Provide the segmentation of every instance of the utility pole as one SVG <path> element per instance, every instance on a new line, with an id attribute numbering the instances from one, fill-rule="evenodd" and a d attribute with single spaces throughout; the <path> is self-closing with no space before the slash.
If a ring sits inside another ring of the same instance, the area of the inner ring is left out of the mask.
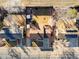
<path id="1" fill-rule="evenodd" d="M 25 29 L 26 35 L 25 40 L 26 38 L 26 46 L 31 46 L 31 42 L 30 35 L 30 25 L 32 18 L 32 8 L 28 7 L 30 8 L 26 8 L 25 10 L 26 16 L 25 14 L 26 20 Z"/>

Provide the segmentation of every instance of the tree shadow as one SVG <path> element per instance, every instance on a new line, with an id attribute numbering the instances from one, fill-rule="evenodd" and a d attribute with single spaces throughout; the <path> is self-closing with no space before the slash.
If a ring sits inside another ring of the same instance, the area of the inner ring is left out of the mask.
<path id="1" fill-rule="evenodd" d="M 63 53 L 62 57 L 59 58 L 63 59 L 79 59 L 75 54 L 73 49 L 69 49 L 69 51 L 63 51 Z"/>
<path id="2" fill-rule="evenodd" d="M 29 54 L 23 46 L 21 48 L 26 55 L 31 56 Z M 28 51 L 31 51 L 28 49 L 27 47 Z"/>
<path id="3" fill-rule="evenodd" d="M 11 48 L 7 51 L 9 52 L 8 55 L 10 55 L 12 58 L 21 59 L 21 54 L 16 51 L 15 49 Z"/>
<path id="4" fill-rule="evenodd" d="M 39 30 L 40 30 L 39 24 L 35 21 L 37 20 L 32 20 L 31 24 L 31 28 L 35 28 Z"/>

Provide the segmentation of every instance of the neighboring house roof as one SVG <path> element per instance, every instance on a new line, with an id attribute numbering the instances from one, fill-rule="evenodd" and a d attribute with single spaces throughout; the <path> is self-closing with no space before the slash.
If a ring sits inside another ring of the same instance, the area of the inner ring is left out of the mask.
<path id="1" fill-rule="evenodd" d="M 22 0 L 21 4 L 22 2 L 22 6 L 53 6 L 62 7 L 68 5 L 74 5 L 78 4 L 79 6 L 79 1 L 77 0 Z M 27 2 L 27 3 L 26 4 L 26 2 Z"/>
<path id="2" fill-rule="evenodd" d="M 32 6 L 30 7 L 39 6 L 54 6 L 61 7 L 69 5 L 79 5 L 79 0 L 0 0 L 0 6 L 8 7 L 6 6 L 10 7 L 8 6 Z"/>

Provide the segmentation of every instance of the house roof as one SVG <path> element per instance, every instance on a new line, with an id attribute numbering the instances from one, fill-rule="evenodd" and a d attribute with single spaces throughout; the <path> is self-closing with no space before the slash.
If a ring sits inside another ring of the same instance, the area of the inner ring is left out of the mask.
<path id="1" fill-rule="evenodd" d="M 79 0 L 0 0 L 0 6 L 8 7 L 11 6 L 9 7 L 14 6 L 32 6 L 30 7 L 38 6 L 42 6 L 40 7 L 45 6 L 52 6 L 61 7 L 71 5 L 79 5 Z"/>

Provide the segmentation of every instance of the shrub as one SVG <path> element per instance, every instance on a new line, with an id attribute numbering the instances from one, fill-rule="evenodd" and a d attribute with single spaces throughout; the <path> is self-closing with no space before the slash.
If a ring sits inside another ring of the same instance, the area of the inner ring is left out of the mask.
<path id="1" fill-rule="evenodd" d="M 77 10 L 75 9 L 69 9 L 67 12 L 68 17 L 73 18 L 75 18 L 77 15 Z"/>

